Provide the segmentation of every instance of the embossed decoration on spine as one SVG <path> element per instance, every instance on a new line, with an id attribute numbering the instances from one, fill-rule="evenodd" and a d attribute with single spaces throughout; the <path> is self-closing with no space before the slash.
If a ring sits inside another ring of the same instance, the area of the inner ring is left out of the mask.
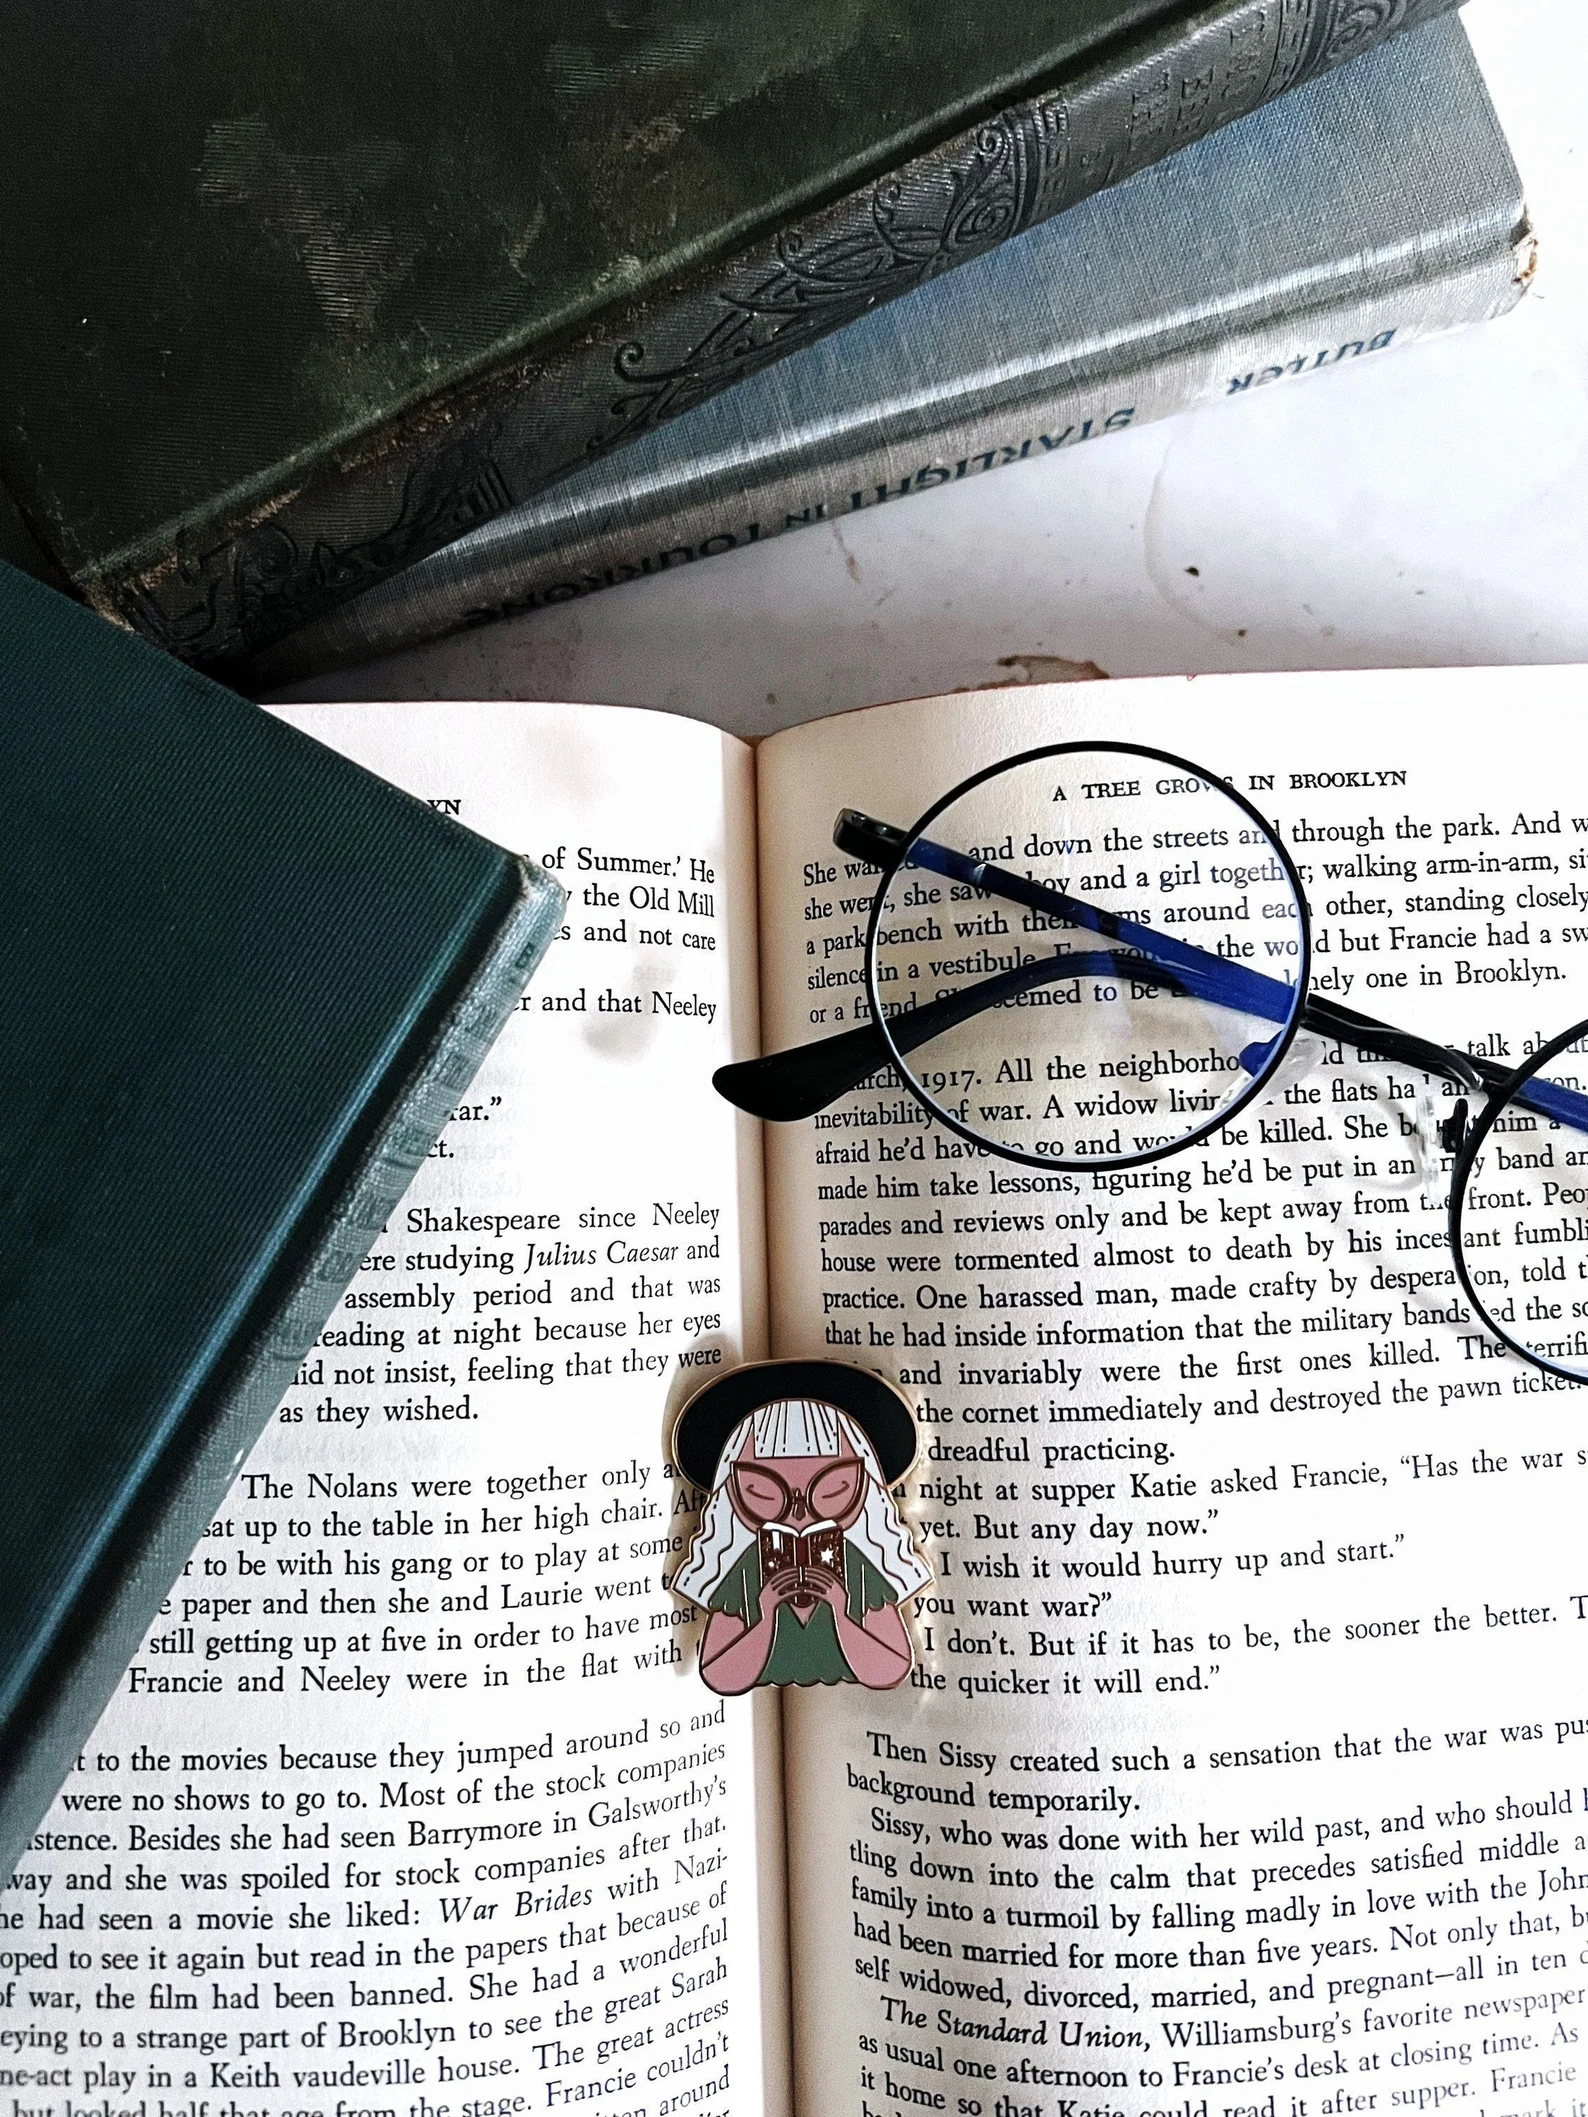
<path id="1" fill-rule="evenodd" d="M 702 402 L 721 389 L 959 263 L 991 248 L 1030 221 L 1030 168 L 1041 159 L 1033 108 L 1001 113 L 936 158 L 877 183 L 860 217 L 847 202 L 810 229 L 790 229 L 776 239 L 771 266 L 740 286 L 721 287 L 712 298 L 723 312 L 681 357 L 653 368 L 645 342 L 633 339 L 618 348 L 612 366 L 624 389 L 609 405 L 610 425 L 587 438 L 586 452 L 593 456 Z"/>
<path id="2" fill-rule="evenodd" d="M 1319 60 L 1319 33 L 1335 0 L 1279 0 L 1280 23 L 1272 70 L 1264 92 L 1265 99 L 1285 92 L 1314 70 Z"/>
<path id="3" fill-rule="evenodd" d="M 228 641 L 259 642 L 277 637 L 506 510 L 513 498 L 491 453 L 495 429 L 490 426 L 418 461 L 407 475 L 398 516 L 374 537 L 341 546 L 319 537 L 305 549 L 284 523 L 270 518 L 203 554 L 183 559 L 159 600 L 137 581 L 118 590 L 115 608 L 127 624 L 167 651 L 183 657 L 210 657 L 226 653 Z"/>
<path id="4" fill-rule="evenodd" d="M 1322 65 L 1329 66 L 1340 63 L 1400 28 L 1405 20 L 1408 0 L 1334 0 L 1331 23 L 1325 41 Z"/>

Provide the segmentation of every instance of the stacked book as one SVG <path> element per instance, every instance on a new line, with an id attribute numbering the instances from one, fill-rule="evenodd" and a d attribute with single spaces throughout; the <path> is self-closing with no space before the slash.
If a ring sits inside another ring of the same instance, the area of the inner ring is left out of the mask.
<path id="1" fill-rule="evenodd" d="M 1238 401 L 1292 380 L 1350 369 L 1382 352 L 1508 311 L 1527 289 L 1535 253 L 1519 178 L 1459 18 L 1447 15 L 1330 74 L 804 350 L 509 511 L 265 651 L 250 674 L 263 687 L 307 678 L 507 614 L 546 607 L 1076 446 L 1204 403 Z"/>
<path id="2" fill-rule="evenodd" d="M 28 10 L 17 41 L 3 253 L 14 297 L 0 326 L 0 472 L 21 517 L 0 530 L 99 609 L 175 654 L 257 688 L 299 678 L 516 609 L 533 609 L 1058 451 L 1201 402 L 1352 367 L 1421 336 L 1502 312 L 1526 287 L 1531 255 L 1519 182 L 1450 0 L 1052 0 L 1025 10 L 810 0 L 778 12 L 684 0 L 566 20 L 548 1 L 470 0 L 446 27 L 415 5 L 324 11 L 295 0 L 272 40 L 238 38 L 208 14 L 130 54 L 77 37 L 70 14 Z M 87 128 L 126 153 L 73 154 Z"/>

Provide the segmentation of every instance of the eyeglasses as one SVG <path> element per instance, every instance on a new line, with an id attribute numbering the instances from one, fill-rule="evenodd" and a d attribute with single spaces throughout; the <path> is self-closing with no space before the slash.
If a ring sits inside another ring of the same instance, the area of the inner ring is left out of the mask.
<path id="1" fill-rule="evenodd" d="M 737 1462 L 730 1473 L 733 1496 L 742 1518 L 759 1526 L 786 1523 L 824 1527 L 836 1523 L 842 1526 L 859 1511 L 859 1503 L 864 1494 L 864 1466 L 855 1458 L 825 1463 L 803 1485 L 793 1484 L 762 1462 Z"/>
<path id="2" fill-rule="evenodd" d="M 1381 1186 L 1450 1170 L 1447 1231 L 1456 1275 L 1472 1307 L 1503 1344 L 1563 1381 L 1588 1381 L 1588 1087 L 1588 1021 L 1577 1022 L 1517 1067 L 1441 1045 L 1349 1008 L 1311 985 L 1314 946 L 1303 882 L 1280 834 L 1238 790 L 1182 757 L 1134 744 L 1095 742 L 1048 745 L 984 769 L 944 795 L 907 831 L 846 809 L 833 832 L 855 875 L 880 870 L 867 926 L 813 920 L 810 938 L 824 988 L 849 995 L 862 1026 L 717 1072 L 714 1085 L 733 1104 L 764 1119 L 843 1127 L 859 1115 L 829 1106 L 886 1068 L 930 1115 L 976 1150 L 1045 1171 L 1120 1170 L 1159 1160 L 1222 1131 L 1258 1096 L 1280 1094 L 1283 1115 L 1260 1124 L 1265 1169 L 1318 1193 L 1356 1183 L 1356 1203 L 1391 1225 L 1412 1213 L 1405 1191 Z M 1382 887 L 1385 878 L 1429 882 L 1434 866 L 1421 851 L 1375 852 L 1384 828 L 1373 820 L 1317 827 L 1339 883 L 1336 966 L 1348 959 L 1376 990 L 1442 982 L 1445 951 L 1474 985 L 1513 980 L 1517 957 L 1488 961 L 1483 919 L 1504 915 L 1503 898 L 1462 881 L 1413 892 L 1402 915 Z M 1443 1083 L 1444 1118 L 1413 1084 L 1352 1079 L 1326 1065 L 1348 1049 Z M 1449 1273 L 1408 1270 L 1404 1280 L 1425 1294 Z M 1427 1313 L 1459 1322 L 1459 1300 Z"/>

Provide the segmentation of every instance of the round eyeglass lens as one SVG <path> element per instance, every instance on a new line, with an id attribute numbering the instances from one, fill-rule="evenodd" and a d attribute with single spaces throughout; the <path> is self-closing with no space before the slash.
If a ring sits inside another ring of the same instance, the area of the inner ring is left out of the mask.
<path id="1" fill-rule="evenodd" d="M 955 1130 L 1006 1155 L 1040 1165 L 1116 1166 L 1152 1159 L 1222 1124 L 1260 1088 L 1289 1045 L 1306 981 L 1309 941 L 1301 889 L 1291 860 L 1261 817 L 1231 788 L 1181 760 L 1121 745 L 1096 744 L 1029 753 L 957 788 L 914 827 L 901 863 L 878 889 L 867 949 L 869 993 L 900 1075 Z"/>
<path id="2" fill-rule="evenodd" d="M 1588 1382 L 1588 1026 L 1585 1021 L 1547 1047 L 1534 1066 L 1486 1106 L 1457 1165 L 1452 1210 L 1452 1247 L 1464 1289 L 1483 1322 L 1507 1345 L 1561 1376 Z"/>

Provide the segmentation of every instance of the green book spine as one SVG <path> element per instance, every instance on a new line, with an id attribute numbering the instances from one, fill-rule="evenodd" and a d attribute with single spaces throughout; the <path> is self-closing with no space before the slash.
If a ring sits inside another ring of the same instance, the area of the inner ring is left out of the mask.
<path id="1" fill-rule="evenodd" d="M 623 304 L 608 307 L 573 341 L 490 367 L 307 465 L 295 463 L 290 487 L 233 494 L 206 518 L 169 524 L 160 541 L 74 572 L 93 605 L 172 652 L 206 666 L 231 665 L 531 495 L 791 352 L 1122 179 L 1396 33 L 1448 10 L 1458 0 L 1223 0 L 1132 32 L 1069 73 L 822 209 Z"/>

